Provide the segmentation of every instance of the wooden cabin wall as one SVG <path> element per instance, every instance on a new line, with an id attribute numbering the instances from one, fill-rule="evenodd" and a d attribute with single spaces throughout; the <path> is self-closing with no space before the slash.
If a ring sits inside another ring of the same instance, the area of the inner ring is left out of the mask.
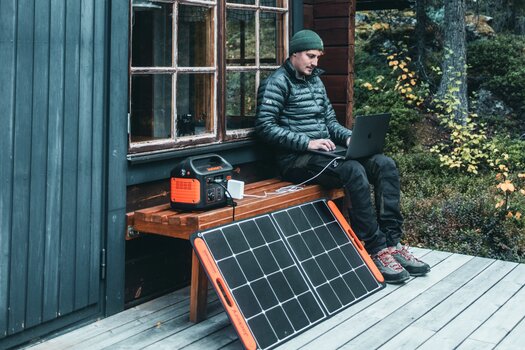
<path id="1" fill-rule="evenodd" d="M 348 127 L 352 126 L 353 87 L 354 83 L 354 65 L 355 5 L 355 0 L 305 0 L 303 5 L 304 13 L 304 27 L 314 30 L 320 35 L 323 40 L 325 48 L 325 55 L 320 59 L 319 67 L 325 70 L 325 74 L 321 77 L 326 87 L 328 94 L 340 123 Z"/>
<path id="2" fill-rule="evenodd" d="M 126 61 L 114 60 L 113 54 L 127 53 L 127 30 L 119 37 L 122 15 L 127 24 L 128 6 L 119 2 L 48 0 L 1 0 L 0 5 L 0 99 L 2 125 L 0 133 L 0 349 L 6 349 L 81 321 L 100 317 L 105 311 L 122 309 L 118 300 L 121 294 L 123 259 L 114 248 L 124 246 L 122 239 L 116 239 L 116 234 L 124 229 L 111 230 L 124 221 L 124 204 L 118 201 L 124 194 L 124 186 L 119 190 L 125 176 L 116 166 L 126 161 L 116 147 L 120 140 L 109 121 L 125 120 L 126 113 L 120 108 L 127 99 L 127 82 L 119 86 L 119 69 L 113 70 L 111 64 L 124 66 L 124 79 L 127 75 Z M 111 193 L 107 198 L 108 184 L 111 180 Z M 115 27 L 110 29 L 110 18 Z M 121 135 L 126 136 L 123 126 Z"/>

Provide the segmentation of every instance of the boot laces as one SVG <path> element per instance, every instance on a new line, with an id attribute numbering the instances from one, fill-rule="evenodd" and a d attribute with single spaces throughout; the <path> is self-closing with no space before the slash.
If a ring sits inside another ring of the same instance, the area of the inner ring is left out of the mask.
<path id="1" fill-rule="evenodd" d="M 384 249 L 382 250 L 376 254 L 377 259 L 380 261 L 383 266 L 390 268 L 396 271 L 402 271 L 403 267 L 394 259 L 388 250 L 389 249 Z"/>
<path id="2" fill-rule="evenodd" d="M 420 260 L 411 253 L 410 253 L 408 245 L 401 245 L 401 249 L 397 249 L 396 247 L 396 251 L 408 260 L 410 261 L 421 262 L 421 260 Z"/>

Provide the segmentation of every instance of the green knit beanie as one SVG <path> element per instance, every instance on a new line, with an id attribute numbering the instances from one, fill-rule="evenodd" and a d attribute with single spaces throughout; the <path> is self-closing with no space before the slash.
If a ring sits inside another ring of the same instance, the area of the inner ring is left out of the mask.
<path id="1" fill-rule="evenodd" d="M 312 50 L 318 50 L 323 51 L 324 49 L 323 41 L 318 34 L 311 30 L 306 29 L 298 32 L 294 34 L 290 41 L 289 48 L 289 53 L 290 55 L 294 53 L 303 51 Z"/>

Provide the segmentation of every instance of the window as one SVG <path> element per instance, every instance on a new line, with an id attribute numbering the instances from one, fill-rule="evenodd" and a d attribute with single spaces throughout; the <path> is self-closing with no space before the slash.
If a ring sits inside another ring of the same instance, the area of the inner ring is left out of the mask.
<path id="1" fill-rule="evenodd" d="M 288 31 L 288 0 L 222 0 L 218 1 L 196 0 L 131 0 L 129 140 L 130 153 L 172 149 L 246 138 L 253 132 L 256 103 L 256 92 L 259 82 L 280 66 L 286 55 Z"/>

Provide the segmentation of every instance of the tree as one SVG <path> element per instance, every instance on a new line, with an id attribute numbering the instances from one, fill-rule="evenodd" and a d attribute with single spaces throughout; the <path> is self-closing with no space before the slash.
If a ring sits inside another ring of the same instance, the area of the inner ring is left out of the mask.
<path id="1" fill-rule="evenodd" d="M 426 0 L 416 0 L 416 24 L 415 28 L 416 46 L 417 51 L 416 64 L 418 71 L 420 75 L 427 75 L 424 72 L 425 63 L 426 55 L 426 42 L 425 38 L 426 34 L 426 28 L 428 20 L 426 13 Z"/>
<path id="2" fill-rule="evenodd" d="M 443 104 L 443 107 L 449 112 L 453 113 L 455 118 L 458 122 L 463 123 L 466 118 L 468 110 L 466 68 L 466 40 L 465 17 L 465 0 L 444 0 L 444 57 L 442 63 L 442 77 L 439 88 L 436 95 L 436 101 Z"/>

